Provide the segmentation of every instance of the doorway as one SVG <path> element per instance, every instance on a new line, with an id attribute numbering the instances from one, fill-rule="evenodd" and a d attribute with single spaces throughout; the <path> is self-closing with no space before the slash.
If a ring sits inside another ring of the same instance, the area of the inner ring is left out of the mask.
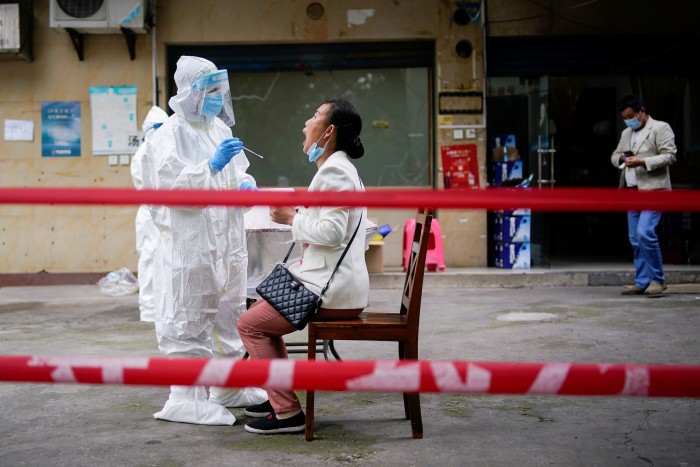
<path id="1" fill-rule="evenodd" d="M 556 187 L 617 187 L 620 173 L 610 165 L 610 155 L 616 146 L 619 138 L 617 131 L 617 91 L 615 87 L 581 87 L 577 90 L 567 78 L 552 78 L 549 98 L 552 122 L 552 134 L 557 151 L 557 165 L 555 169 Z M 625 262 L 631 259 L 631 250 L 627 238 L 627 218 L 624 212 L 587 212 L 551 213 L 551 254 L 559 260 L 582 262 Z"/>
<path id="2" fill-rule="evenodd" d="M 492 135 L 515 134 L 517 150 L 523 165 L 523 178 L 534 175 L 529 189 L 548 189 L 552 187 L 617 187 L 619 173 L 610 165 L 609 158 L 617 143 L 617 90 L 615 86 L 589 86 L 586 78 L 558 78 L 542 77 L 537 79 L 514 78 L 491 78 L 487 104 L 488 112 L 487 129 L 491 150 L 494 145 Z M 627 221 L 625 212 L 532 212 L 532 266 L 549 267 L 553 263 L 631 262 L 631 250 L 627 238 Z M 489 158 L 488 171 L 490 181 L 493 164 Z"/>

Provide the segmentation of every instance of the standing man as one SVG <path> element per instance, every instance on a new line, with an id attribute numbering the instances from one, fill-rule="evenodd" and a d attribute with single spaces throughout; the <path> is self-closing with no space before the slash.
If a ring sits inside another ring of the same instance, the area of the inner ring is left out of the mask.
<path id="1" fill-rule="evenodd" d="M 245 308 L 247 289 L 247 249 L 242 209 L 236 207 L 216 206 L 177 207 L 150 205 L 151 216 L 159 233 L 153 268 L 153 290 L 155 306 L 155 328 L 160 352 L 172 358 L 210 358 L 214 356 L 242 358 L 245 350 L 237 330 L 237 323 Z M 224 190 L 239 189 L 245 181 L 254 188 L 255 180 L 245 172 L 249 164 L 242 150 L 244 144 L 233 136 L 230 128 L 235 123 L 230 94 L 227 70 L 217 70 L 213 62 L 197 57 L 182 56 L 178 61 L 174 77 L 178 93 L 169 100 L 169 106 L 174 112 L 146 143 L 144 159 L 150 162 L 144 168 L 143 180 L 145 188 L 165 190 L 192 189 Z M 209 394 L 204 386 L 174 386 L 162 410 L 153 415 L 155 419 L 210 425 L 233 425 L 235 418 L 225 407 L 247 406 L 266 400 L 266 392 L 257 388 L 235 389 L 211 388 Z"/>
<path id="2" fill-rule="evenodd" d="M 610 160 L 614 166 L 621 169 L 620 188 L 639 190 L 671 190 L 669 167 L 676 159 L 676 148 L 673 131 L 667 123 L 655 120 L 647 114 L 643 97 L 635 95 L 627 95 L 621 98 L 618 109 L 627 127 L 622 133 L 617 147 Z M 660 247 L 656 232 L 662 213 L 658 211 L 629 211 L 628 216 L 628 235 L 634 254 L 635 276 L 635 284 L 624 288 L 622 295 L 661 294 L 666 288 Z"/>

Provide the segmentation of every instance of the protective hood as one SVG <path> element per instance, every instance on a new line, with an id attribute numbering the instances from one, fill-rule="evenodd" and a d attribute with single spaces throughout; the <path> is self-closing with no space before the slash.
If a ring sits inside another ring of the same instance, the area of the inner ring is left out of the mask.
<path id="1" fill-rule="evenodd" d="M 226 70 L 218 70 L 213 63 L 203 58 L 187 56 L 182 56 L 177 63 L 177 67 L 174 77 L 179 92 L 169 100 L 169 106 L 173 111 L 189 121 L 206 125 L 210 124 L 214 117 L 218 117 L 229 127 L 235 124 L 228 78 Z"/>
<path id="2" fill-rule="evenodd" d="M 143 122 L 142 127 L 142 131 L 146 132 L 149 130 L 153 129 L 154 125 L 158 123 L 162 123 L 168 119 L 168 115 L 164 110 L 157 106 L 153 106 L 149 111 L 146 117 Z"/>
<path id="3" fill-rule="evenodd" d="M 157 106 L 153 106 L 149 111 L 142 125 L 142 130 L 145 134 L 146 140 L 155 130 L 154 126 L 158 126 L 158 124 L 161 124 L 167 120 L 168 116 L 166 112 Z"/>

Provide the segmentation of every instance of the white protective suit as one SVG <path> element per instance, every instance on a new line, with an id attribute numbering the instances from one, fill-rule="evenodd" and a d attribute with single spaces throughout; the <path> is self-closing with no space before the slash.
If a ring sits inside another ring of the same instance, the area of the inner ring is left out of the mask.
<path id="1" fill-rule="evenodd" d="M 139 255 L 138 264 L 139 301 L 140 321 L 155 322 L 155 310 L 153 292 L 153 265 L 158 237 L 158 231 L 151 217 L 150 211 L 147 206 L 143 205 L 138 208 L 135 220 L 136 244 L 136 250 Z M 144 185 L 143 179 L 144 167 L 149 162 L 143 158 L 146 151 L 146 142 L 157 129 L 153 126 L 164 123 L 168 118 L 167 112 L 154 105 L 149 111 L 142 125 L 142 130 L 145 134 L 144 141 L 132 158 L 130 166 L 133 184 L 136 189 L 142 189 Z"/>
<path id="2" fill-rule="evenodd" d="M 237 321 L 245 309 L 247 286 L 247 250 L 242 209 L 219 206 L 182 208 L 151 205 L 150 211 L 160 236 L 155 256 L 153 281 L 156 315 L 156 333 L 161 353 L 173 357 L 243 357 L 245 349 L 237 331 Z M 255 184 L 254 178 L 244 172 L 250 164 L 242 150 L 219 172 L 212 171 L 209 162 L 221 141 L 232 136 L 230 128 L 217 117 L 206 117 L 199 112 L 201 105 L 189 84 L 216 71 L 214 64 L 201 58 L 182 56 L 178 62 L 175 77 L 178 93 L 168 102 L 174 113 L 146 143 L 145 158 L 149 161 L 148 174 L 144 173 L 144 188 L 163 189 L 207 189 L 218 190 L 235 189 L 245 180 Z M 258 388 L 235 389 L 211 388 L 209 398 L 204 387 L 171 386 L 171 394 L 163 409 L 153 416 L 158 419 L 212 425 L 232 425 L 236 419 L 225 407 L 238 407 L 260 403 L 266 400 L 266 392 Z"/>

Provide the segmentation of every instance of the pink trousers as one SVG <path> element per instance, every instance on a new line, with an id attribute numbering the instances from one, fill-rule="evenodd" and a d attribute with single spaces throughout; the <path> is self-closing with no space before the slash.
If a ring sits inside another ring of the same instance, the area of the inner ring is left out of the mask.
<path id="1" fill-rule="evenodd" d="M 281 316 L 269 303 L 262 299 L 257 301 L 244 313 L 238 322 L 238 330 L 245 347 L 251 358 L 287 358 L 288 354 L 282 337 L 297 330 Z M 276 414 L 282 414 L 302 409 L 301 405 L 293 390 L 267 390 L 269 400 Z M 364 309 L 352 309 L 332 310 L 320 308 L 316 320 L 350 319 L 355 317 Z"/>

